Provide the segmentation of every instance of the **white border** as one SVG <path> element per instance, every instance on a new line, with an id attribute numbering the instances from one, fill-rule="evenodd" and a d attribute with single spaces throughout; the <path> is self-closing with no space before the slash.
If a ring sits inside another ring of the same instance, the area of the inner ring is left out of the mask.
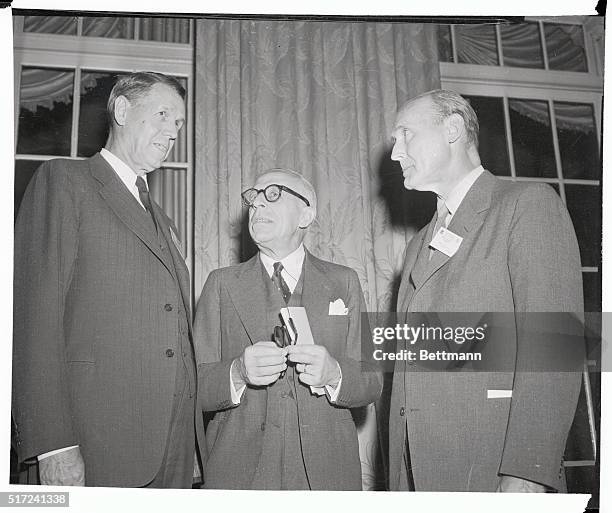
<path id="1" fill-rule="evenodd" d="M 483 511 L 583 511 L 588 497 L 577 495 L 507 495 L 460 493 L 453 494 L 431 493 L 397 493 L 241 492 L 129 490 L 98 488 L 94 489 L 70 489 L 70 511 L 106 512 L 111 511 L 164 511 L 191 508 L 195 511 L 228 511 L 242 509 L 251 512 L 288 508 L 293 511 L 331 510 L 368 511 L 432 511 L 452 508 L 453 513 Z M 460 2 L 428 2 L 410 3 L 406 0 L 375 2 L 342 2 L 326 0 L 312 0 L 306 3 L 268 0 L 248 3 L 234 0 L 211 0 L 204 4 L 208 13 L 249 13 L 379 15 L 477 15 L 486 14 L 509 15 L 533 15 L 594 14 L 595 1 L 556 0 L 552 1 L 515 0 L 496 6 L 493 14 L 490 2 L 467 0 Z M 4 406 L 0 423 L 0 460 L 3 464 L 0 473 L 0 483 L 8 483 L 9 465 L 10 409 L 11 337 L 12 307 L 11 298 L 12 278 L 13 182 L 13 131 L 12 23 L 10 9 L 4 9 L 0 14 L 0 62 L 5 73 L 0 104 L 1 141 L 0 150 L 5 176 L 5 185 L 1 190 L 2 228 L 7 237 L 3 247 L 4 265 L 0 266 L 0 286 L 4 292 L 0 310 L 6 335 L 4 339 L 5 354 L 0 363 L 0 397 Z M 183 13 L 201 12 L 203 4 L 176 0 L 172 3 L 150 0 L 146 4 L 120 0 L 91 0 L 86 4 L 89 10 L 108 11 L 166 12 Z M 612 431 L 612 410 L 605 399 L 602 403 L 602 483 L 612 483 L 609 435 Z M 12 5 L 16 8 L 81 10 L 84 5 L 82 1 L 50 1 L 16 0 Z M 607 270 L 610 248 L 607 234 L 612 217 L 609 201 L 604 201 L 604 250 L 603 283 L 612 283 L 612 277 Z M 603 511 L 612 511 L 612 491 L 609 486 L 602 486 L 600 503 Z M 608 398 L 612 389 L 611 373 L 603 373 L 602 378 L 602 397 Z M 32 487 L 0 485 L 2 491 L 32 491 Z M 611 311 L 612 294 L 604 288 L 604 311 Z M 604 141 L 604 169 L 610 161 L 609 141 Z M 604 182 L 604 195 L 609 198 L 612 187 Z M 612 115 L 610 104 L 606 104 L 606 119 Z M 36 487 L 36 491 L 53 490 L 46 487 Z"/>

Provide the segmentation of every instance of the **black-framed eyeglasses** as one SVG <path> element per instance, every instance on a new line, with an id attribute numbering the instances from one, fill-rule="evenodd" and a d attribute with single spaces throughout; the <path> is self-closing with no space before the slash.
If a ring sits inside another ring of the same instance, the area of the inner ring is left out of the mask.
<path id="1" fill-rule="evenodd" d="M 283 185 L 275 184 L 271 184 L 263 189 L 259 189 L 251 188 L 244 191 L 241 195 L 243 201 L 246 206 L 251 207 L 254 203 L 259 193 L 263 192 L 265 197 L 268 202 L 276 202 L 281 196 L 281 191 L 285 191 L 304 201 L 306 205 L 310 207 L 310 202 L 302 195 Z"/>

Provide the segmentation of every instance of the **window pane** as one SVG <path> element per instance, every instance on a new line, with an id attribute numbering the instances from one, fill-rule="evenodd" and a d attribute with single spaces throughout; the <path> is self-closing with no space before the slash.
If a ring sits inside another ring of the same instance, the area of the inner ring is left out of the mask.
<path id="1" fill-rule="evenodd" d="M 587 72 L 587 64 L 584 43 L 583 28 L 579 25 L 555 24 L 544 23 L 544 28 L 549 66 L 550 70 L 559 70 L 583 72 Z"/>
<path id="2" fill-rule="evenodd" d="M 520 24 L 501 25 L 500 28 L 504 61 L 504 66 L 511 66 L 544 69 L 544 63 L 538 23 L 518 23 Z"/>
<path id="3" fill-rule="evenodd" d="M 23 32 L 44 33 L 70 35 L 77 35 L 77 18 L 73 16 L 38 16 L 25 16 Z"/>
<path id="4" fill-rule="evenodd" d="M 582 275 L 583 279 L 584 301 L 584 310 L 587 312 L 601 312 L 602 305 L 601 300 L 602 293 L 601 272 L 583 272 Z"/>
<path id="5" fill-rule="evenodd" d="M 557 175 L 548 105 L 545 101 L 509 99 L 509 107 L 513 149 L 517 176 L 555 178 Z"/>
<path id="6" fill-rule="evenodd" d="M 99 151 L 104 145 L 108 136 L 108 120 L 106 112 L 106 104 L 112 88 L 120 74 L 116 73 L 109 73 L 87 72 L 83 71 L 81 75 L 81 92 L 79 122 L 78 149 L 78 156 L 89 157 Z"/>
<path id="7" fill-rule="evenodd" d="M 441 62 L 453 62 L 453 58 L 451 36 L 450 25 L 438 25 L 438 57 Z"/>
<path id="8" fill-rule="evenodd" d="M 563 174 L 564 178 L 589 179 L 599 179 L 601 174 L 600 170 L 599 147 L 597 136 L 595 130 L 595 125 L 592 105 L 560 102 L 554 102 L 555 116 L 561 156 Z"/>
<path id="9" fill-rule="evenodd" d="M 154 17 L 147 17 L 145 18 L 139 18 L 140 25 L 139 40 L 145 40 L 163 42 L 188 44 L 190 40 L 190 26 L 189 19 Z"/>
<path id="10" fill-rule="evenodd" d="M 479 136 L 479 151 L 483 166 L 496 175 L 510 175 L 510 167 L 508 157 L 507 142 L 504 118 L 503 99 L 501 98 L 474 96 L 466 96 L 478 117 L 480 127 Z"/>
<path id="11" fill-rule="evenodd" d="M 107 17 L 83 17 L 83 36 L 113 38 L 134 39 L 134 18 L 122 17 Z"/>
<path id="12" fill-rule="evenodd" d="M 70 156 L 73 98 L 74 71 L 69 70 L 62 70 L 24 67 L 21 74 L 20 95 L 20 109 L 18 125 L 18 136 L 17 153 L 28 154 Z"/>
<path id="13" fill-rule="evenodd" d="M 572 219 L 580 248 L 581 260 L 582 266 L 589 267 L 600 267 L 601 261 L 601 188 L 597 186 L 565 184 L 565 190 L 568 209 Z"/>
<path id="14" fill-rule="evenodd" d="M 41 165 L 42 161 L 26 160 L 15 160 L 15 174 L 14 197 L 14 213 L 16 217 L 18 211 L 25 191 L 36 169 Z"/>
<path id="15" fill-rule="evenodd" d="M 497 41 L 496 36 L 495 26 L 491 24 L 487 25 L 475 24 L 477 25 L 456 25 L 455 30 L 458 59 L 460 63 L 487 65 L 498 65 Z"/>

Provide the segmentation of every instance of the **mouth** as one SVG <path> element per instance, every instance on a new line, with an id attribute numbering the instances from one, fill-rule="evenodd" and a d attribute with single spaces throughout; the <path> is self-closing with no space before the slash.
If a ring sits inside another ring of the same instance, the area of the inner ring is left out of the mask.
<path id="1" fill-rule="evenodd" d="M 254 217 L 251 221 L 251 225 L 254 225 L 260 223 L 268 224 L 272 223 L 272 220 L 262 217 Z"/>

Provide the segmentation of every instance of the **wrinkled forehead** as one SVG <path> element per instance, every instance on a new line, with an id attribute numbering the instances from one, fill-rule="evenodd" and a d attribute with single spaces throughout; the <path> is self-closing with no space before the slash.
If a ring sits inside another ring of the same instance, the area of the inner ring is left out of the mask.
<path id="1" fill-rule="evenodd" d="M 413 123 L 433 122 L 435 109 L 432 100 L 428 97 L 421 97 L 404 105 L 397 114 L 395 124 L 395 128 L 407 126 Z"/>
<path id="2" fill-rule="evenodd" d="M 174 108 L 180 112 L 184 112 L 185 108 L 185 102 L 178 93 L 172 88 L 164 84 L 154 84 L 141 98 L 137 100 L 138 103 L 159 104 Z"/>
<path id="3" fill-rule="evenodd" d="M 309 198 L 310 195 L 304 186 L 303 182 L 297 177 L 281 171 L 273 171 L 260 176 L 255 183 L 254 187 L 258 189 L 262 189 L 271 184 L 283 185 Z"/>

